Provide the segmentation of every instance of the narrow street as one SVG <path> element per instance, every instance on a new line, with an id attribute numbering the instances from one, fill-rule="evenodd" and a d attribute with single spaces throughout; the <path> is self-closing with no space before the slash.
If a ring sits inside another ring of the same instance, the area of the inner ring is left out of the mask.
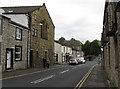
<path id="1" fill-rule="evenodd" d="M 64 65 L 64 67 L 52 69 L 49 70 L 36 73 L 32 73 L 27 75 L 24 74 L 24 76 L 20 76 L 11 78 L 7 77 L 9 78 L 3 78 L 2 82 L 3 88 L 6 87 L 68 87 L 75 88 L 76 86 L 79 82 L 85 75 L 90 69 L 91 67 L 97 63 L 97 62 L 95 59 L 94 61 L 88 62 L 84 63 L 86 64 L 72 65 Z"/>

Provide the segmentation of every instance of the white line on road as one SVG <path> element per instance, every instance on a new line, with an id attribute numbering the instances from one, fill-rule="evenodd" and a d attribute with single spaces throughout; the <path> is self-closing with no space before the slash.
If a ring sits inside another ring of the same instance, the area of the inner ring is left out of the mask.
<path id="1" fill-rule="evenodd" d="M 69 71 L 69 69 L 67 70 L 61 72 L 59 72 L 63 74 L 64 73 L 68 71 Z"/>
<path id="2" fill-rule="evenodd" d="M 30 82 L 31 83 L 36 84 L 41 82 L 45 80 L 47 80 L 54 77 L 56 75 L 53 75 L 40 79 Z"/>
<path id="3" fill-rule="evenodd" d="M 78 67 L 74 67 L 71 69 L 76 69 Z"/>

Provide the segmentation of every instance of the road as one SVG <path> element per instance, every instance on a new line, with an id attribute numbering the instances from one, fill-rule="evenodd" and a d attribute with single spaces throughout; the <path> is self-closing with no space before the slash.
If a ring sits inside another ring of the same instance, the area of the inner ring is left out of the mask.
<path id="1" fill-rule="evenodd" d="M 84 63 L 86 64 L 72 65 L 66 65 L 60 68 L 56 68 L 51 70 L 35 73 L 23 76 L 15 77 L 2 80 L 2 87 L 70 87 L 74 88 L 90 69 L 91 67 L 97 63 L 95 59 L 94 61 L 88 62 Z"/>

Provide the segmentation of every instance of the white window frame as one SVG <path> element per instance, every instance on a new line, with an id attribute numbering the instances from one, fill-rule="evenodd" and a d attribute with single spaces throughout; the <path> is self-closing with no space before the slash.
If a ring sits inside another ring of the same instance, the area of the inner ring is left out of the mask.
<path id="1" fill-rule="evenodd" d="M 32 31 L 32 36 L 35 36 L 35 28 L 33 28 Z"/>
<path id="2" fill-rule="evenodd" d="M 16 28 L 16 39 L 18 40 L 22 40 L 22 29 L 18 28 Z"/>
<path id="3" fill-rule="evenodd" d="M 34 19 L 36 22 L 37 18 L 36 14 L 34 14 L 34 15 Z"/>
<path id="4" fill-rule="evenodd" d="M 22 61 L 22 46 L 15 46 L 15 61 Z M 16 49 L 19 48 L 20 51 L 18 53 Z M 16 58 L 16 55 L 20 55 L 20 57 L 18 58 Z"/>
<path id="5" fill-rule="evenodd" d="M 35 34 L 36 38 L 38 34 L 38 30 L 36 29 L 35 29 Z"/>

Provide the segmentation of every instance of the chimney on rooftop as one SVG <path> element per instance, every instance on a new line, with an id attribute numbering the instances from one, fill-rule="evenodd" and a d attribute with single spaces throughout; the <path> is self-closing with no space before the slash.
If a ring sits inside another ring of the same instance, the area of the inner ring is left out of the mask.
<path id="1" fill-rule="evenodd" d="M 43 3 L 43 6 L 45 6 L 45 3 Z"/>

